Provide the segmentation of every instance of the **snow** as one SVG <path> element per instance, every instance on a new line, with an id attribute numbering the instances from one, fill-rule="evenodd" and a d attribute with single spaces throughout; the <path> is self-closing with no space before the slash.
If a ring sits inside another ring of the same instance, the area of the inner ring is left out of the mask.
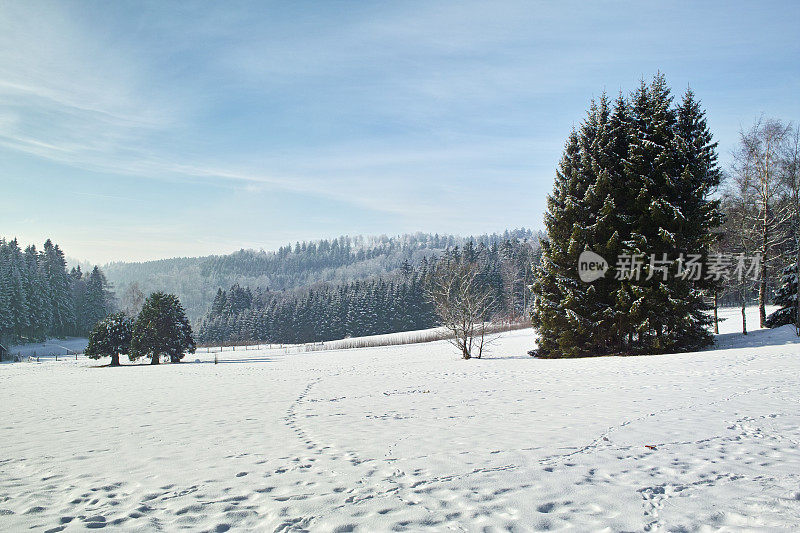
<path id="1" fill-rule="evenodd" d="M 8 347 L 10 353 L 12 357 L 18 355 L 22 357 L 50 357 L 70 355 L 77 353 L 82 353 L 88 345 L 88 339 L 80 337 L 70 337 L 63 339 L 49 339 L 45 342 L 14 345 Z"/>
<path id="2" fill-rule="evenodd" d="M 738 309 L 726 310 L 717 350 L 647 357 L 609 357 L 569 360 L 537 360 L 525 355 L 535 342 L 530 329 L 506 333 L 493 346 L 489 359 L 463 361 L 447 342 L 290 354 L 272 348 L 216 354 L 226 363 L 212 365 L 214 354 L 198 353 L 199 364 L 96 368 L 98 363 L 84 358 L 0 366 L 0 402 L 5 412 L 0 427 L 0 531 L 78 529 L 108 526 L 124 530 L 258 530 L 262 531 L 515 530 L 718 530 L 796 528 L 800 521 L 800 343 L 790 327 L 738 335 Z M 758 322 L 750 309 L 749 328 Z"/>

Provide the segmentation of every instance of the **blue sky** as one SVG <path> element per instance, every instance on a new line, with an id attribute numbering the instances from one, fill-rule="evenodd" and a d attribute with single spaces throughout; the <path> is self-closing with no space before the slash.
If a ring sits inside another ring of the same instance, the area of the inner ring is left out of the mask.
<path id="1" fill-rule="evenodd" d="M 244 247 L 272 249 L 289 242 L 353 234 L 393 234 L 418 231 L 465 234 L 489 232 L 523 226 L 540 229 L 545 200 L 564 141 L 594 96 L 629 91 L 661 69 L 677 93 L 690 85 L 705 106 L 725 164 L 741 129 L 760 115 L 800 120 L 800 2 L 184 2 L 4 2 L 0 5 L 0 235 L 39 244 L 49 237 L 61 244 L 69 256 L 99 262 L 224 253 Z"/>

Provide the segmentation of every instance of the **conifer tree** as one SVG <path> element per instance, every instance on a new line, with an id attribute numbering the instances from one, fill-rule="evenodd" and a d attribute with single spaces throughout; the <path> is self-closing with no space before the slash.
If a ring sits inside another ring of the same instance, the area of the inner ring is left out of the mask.
<path id="1" fill-rule="evenodd" d="M 66 262 L 62 251 L 48 239 L 44 245 L 44 271 L 49 290 L 49 298 L 53 321 L 53 335 L 64 336 L 70 333 L 75 328 L 75 313 L 73 301 L 71 297 L 70 283 L 66 269 Z"/>
<path id="2" fill-rule="evenodd" d="M 568 139 L 545 216 L 548 238 L 542 247 L 542 260 L 533 285 L 534 298 L 533 323 L 540 333 L 538 354 L 543 357 L 566 357 L 620 353 L 651 353 L 696 349 L 710 343 L 704 291 L 712 290 L 714 281 L 688 279 L 679 275 L 681 254 L 706 254 L 713 239 L 712 231 L 719 223 L 718 204 L 709 197 L 719 182 L 715 148 L 703 113 L 690 91 L 676 109 L 664 77 L 659 73 L 649 85 L 643 82 L 628 100 L 620 96 L 612 108 L 604 95 L 591 105 L 585 122 Z M 578 256 L 589 249 L 609 261 L 612 273 L 592 283 L 582 283 L 577 272 Z M 621 255 L 644 262 L 635 277 L 614 275 L 614 265 Z"/>
<path id="3" fill-rule="evenodd" d="M 777 292 L 774 298 L 774 304 L 781 306 L 778 310 L 769 315 L 766 322 L 767 327 L 774 328 L 789 324 L 798 325 L 798 271 L 797 264 L 791 264 L 784 269 L 782 273 L 782 283 Z"/>
<path id="4" fill-rule="evenodd" d="M 86 330 L 88 330 L 95 324 L 108 315 L 111 311 L 111 297 L 105 276 L 96 265 L 90 273 L 86 282 L 86 293 L 85 291 L 86 305 L 85 314 L 83 320 L 86 325 Z"/>
<path id="5" fill-rule="evenodd" d="M 13 239 L 8 243 L 7 288 L 8 305 L 11 312 L 11 331 L 17 338 L 21 338 L 28 329 L 30 317 L 30 310 L 28 300 L 28 294 L 29 286 L 25 264 L 17 239 Z"/>
<path id="6" fill-rule="evenodd" d="M 34 245 L 27 247 L 25 253 L 26 275 L 28 283 L 29 325 L 28 338 L 32 340 L 40 340 L 46 337 L 52 327 L 52 316 L 47 297 L 47 286 L 41 266 L 41 257 Z"/>
<path id="7" fill-rule="evenodd" d="M 542 261 L 537 269 L 533 286 L 534 304 L 532 315 L 533 324 L 540 334 L 538 343 L 541 356 L 575 357 L 591 350 L 588 337 L 579 334 L 589 326 L 582 315 L 584 308 L 583 298 L 586 294 L 586 288 L 581 286 L 576 271 L 574 277 L 569 274 L 576 270 L 579 255 L 584 249 L 577 240 L 580 230 L 587 225 L 588 215 L 580 204 L 587 188 L 582 167 L 580 139 L 577 131 L 573 131 L 569 137 L 556 174 L 556 180 L 553 192 L 548 196 L 545 223 L 549 239 L 542 243 Z"/>
<path id="8" fill-rule="evenodd" d="M 5 342 L 12 334 L 12 319 L 10 303 L 10 293 L 8 270 L 9 272 L 8 264 L 9 260 L 8 255 L 8 248 L 4 239 L 0 239 L 0 343 Z"/>
<path id="9" fill-rule="evenodd" d="M 191 327 L 180 302 L 175 295 L 155 292 L 147 298 L 139 315 L 134 323 L 129 357 L 132 361 L 144 357 L 150 358 L 152 364 L 159 364 L 162 355 L 170 356 L 170 362 L 177 363 L 184 357 L 186 352 L 194 353 L 196 348 Z"/>
<path id="10" fill-rule="evenodd" d="M 96 323 L 89 335 L 89 342 L 84 354 L 93 359 L 98 359 L 102 357 L 111 357 L 111 367 L 120 365 L 119 356 L 130 352 L 133 325 L 131 319 L 123 313 L 115 313 L 108 316 Z"/>

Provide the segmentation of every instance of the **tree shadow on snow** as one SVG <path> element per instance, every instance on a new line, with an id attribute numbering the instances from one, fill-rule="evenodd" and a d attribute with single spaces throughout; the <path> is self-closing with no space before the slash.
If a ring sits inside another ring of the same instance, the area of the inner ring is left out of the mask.
<path id="1" fill-rule="evenodd" d="M 741 332 L 720 334 L 715 336 L 715 344 L 709 350 L 722 349 L 748 348 L 766 346 L 778 346 L 785 345 L 800 344 L 800 338 L 796 335 L 794 327 L 790 325 L 786 325 L 778 328 L 753 330 L 744 336 Z"/>
<path id="2" fill-rule="evenodd" d="M 275 361 L 275 358 L 262 356 L 260 357 L 240 358 L 232 359 L 219 359 L 215 362 L 218 364 L 245 363 L 266 363 Z M 201 361 L 201 363 L 206 364 L 214 364 L 214 360 L 210 361 Z"/>

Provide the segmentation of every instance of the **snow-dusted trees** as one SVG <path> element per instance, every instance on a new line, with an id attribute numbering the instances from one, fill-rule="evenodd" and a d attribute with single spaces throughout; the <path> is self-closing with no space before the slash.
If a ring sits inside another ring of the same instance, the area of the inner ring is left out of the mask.
<path id="1" fill-rule="evenodd" d="M 43 257 L 43 270 L 49 289 L 50 306 L 53 314 L 53 334 L 60 336 L 68 335 L 74 331 L 76 319 L 74 302 L 71 297 L 71 285 L 66 268 L 66 262 L 62 251 L 48 239 L 44 244 Z"/>
<path id="2" fill-rule="evenodd" d="M 142 308 L 145 298 L 144 294 L 137 282 L 133 282 L 125 290 L 120 300 L 120 309 L 129 317 L 134 318 L 138 315 Z"/>
<path id="3" fill-rule="evenodd" d="M 77 268 L 67 274 L 63 252 L 48 239 L 42 251 L 38 251 L 35 246 L 29 246 L 22 251 L 16 239 L 9 241 L 0 238 L 0 341 L 35 341 L 49 336 L 86 335 L 95 323 L 106 316 L 113 308 L 113 299 L 102 271 L 96 267 L 87 277 Z"/>
<path id="4" fill-rule="evenodd" d="M 138 263 L 111 263 L 105 267 L 107 278 L 123 292 L 132 282 L 138 282 L 145 295 L 155 290 L 161 290 L 178 295 L 192 321 L 198 320 L 207 314 L 218 287 L 227 288 L 235 284 L 254 290 L 258 287 L 275 292 L 301 293 L 320 283 L 342 286 L 361 280 L 387 279 L 400 274 L 404 264 L 419 268 L 423 260 L 433 260 L 449 249 L 465 246 L 468 241 L 491 248 L 510 240 L 527 241 L 536 240 L 536 232 L 523 228 L 498 233 L 478 235 L 472 237 L 419 233 L 396 236 L 356 237 L 343 236 L 336 239 L 297 243 L 279 248 L 276 252 L 243 250 L 227 255 L 190 258 L 178 258 Z M 519 293 L 517 301 L 525 299 L 524 291 L 517 287 Z"/>
<path id="5" fill-rule="evenodd" d="M 785 274 L 788 269 L 789 279 L 784 278 L 784 284 L 781 289 L 782 292 L 786 288 L 787 303 L 779 302 L 776 297 L 776 303 L 791 307 L 791 301 L 794 300 L 794 312 L 796 332 L 800 337 L 800 125 L 796 125 L 787 144 L 785 163 L 785 177 L 784 181 L 789 191 L 790 226 L 791 230 L 790 241 L 793 245 L 795 258 L 794 265 L 794 276 L 792 277 L 791 265 L 786 267 Z M 790 291 L 792 280 L 794 284 L 794 292 Z"/>
<path id="6" fill-rule="evenodd" d="M 724 213 L 724 219 L 719 250 L 724 250 L 728 253 L 750 256 L 758 250 L 758 244 L 757 233 L 754 229 L 753 219 L 755 220 L 757 210 L 752 202 L 750 192 L 751 188 L 748 176 L 743 176 L 729 184 L 724 194 L 722 206 Z M 747 334 L 747 328 L 746 307 L 751 295 L 758 283 L 751 279 L 744 278 L 735 280 L 725 288 L 725 292 L 733 296 L 741 310 L 742 333 Z"/>
<path id="7" fill-rule="evenodd" d="M 782 272 L 781 284 L 774 298 L 774 303 L 781 306 L 779 310 L 768 317 L 766 323 L 767 327 L 776 327 L 788 324 L 794 324 L 798 335 L 800 335 L 800 280 L 800 125 L 793 128 L 788 127 L 788 133 L 783 146 L 781 162 L 781 180 L 784 190 L 784 197 L 782 203 L 787 213 L 784 217 L 788 222 L 785 226 L 786 244 L 783 248 L 783 257 L 785 266 Z"/>
<path id="8" fill-rule="evenodd" d="M 426 296 L 426 288 L 435 273 L 437 260 L 424 258 L 417 263 L 404 262 L 396 272 L 344 284 L 318 284 L 294 291 L 271 291 L 256 287 L 252 289 L 235 284 L 226 290 L 218 289 L 206 317 L 199 324 L 197 338 L 200 343 L 256 341 L 276 343 L 303 343 L 431 328 L 438 323 L 434 307 Z M 538 247 L 538 239 L 517 239 L 508 233 L 502 241 L 482 240 L 447 250 L 445 257 L 467 255 L 478 261 L 482 279 L 491 290 L 498 303 L 497 315 L 504 320 L 514 320 L 526 315 L 529 302 L 527 287 L 532 280 L 532 266 Z"/>
<path id="9" fill-rule="evenodd" d="M 96 265 L 88 275 L 83 275 L 78 268 L 71 272 L 74 309 L 76 314 L 76 333 L 84 333 L 90 331 L 95 324 L 112 312 L 113 297 L 108 289 L 108 283 L 101 270 Z"/>
<path id="10" fill-rule="evenodd" d="M 766 325 L 771 328 L 782 326 L 788 324 L 794 324 L 798 335 L 800 335 L 800 319 L 798 319 L 798 291 L 798 268 L 797 263 L 793 263 L 784 269 L 782 277 L 782 283 L 778 290 L 774 299 L 775 304 L 782 307 L 767 317 Z"/>
<path id="11" fill-rule="evenodd" d="M 152 364 L 159 364 L 162 356 L 169 356 L 171 362 L 178 363 L 188 353 L 195 353 L 195 342 L 192 336 L 192 330 L 181 303 L 175 295 L 156 292 L 150 295 L 144 303 L 141 311 L 134 324 L 132 335 L 129 358 L 133 361 L 142 357 L 149 357 Z"/>
<path id="12" fill-rule="evenodd" d="M 465 254 L 460 257 L 446 257 L 439 261 L 428 288 L 428 295 L 435 307 L 440 324 L 448 330 L 452 336 L 449 340 L 460 352 L 463 359 L 480 358 L 485 345 L 486 325 L 496 307 L 495 295 L 491 286 L 482 277 L 482 270 L 476 259 Z"/>
<path id="13" fill-rule="evenodd" d="M 623 353 L 652 353 L 696 349 L 711 342 L 702 291 L 713 289 L 714 280 L 694 279 L 683 274 L 682 258 L 694 253 L 705 257 L 714 238 L 711 231 L 720 221 L 717 203 L 709 198 L 720 178 L 716 163 L 716 149 L 702 110 L 690 90 L 676 107 L 664 77 L 658 74 L 649 85 L 644 83 L 629 98 L 619 97 L 613 104 L 604 96 L 592 104 L 583 124 L 567 141 L 545 217 L 548 238 L 542 247 L 542 259 L 534 280 L 533 322 L 540 335 L 537 352 L 540 357 L 568 357 Z M 608 275 L 588 284 L 581 281 L 578 274 L 578 257 L 587 249 L 597 253 L 613 265 L 625 256 L 642 261 L 624 275 Z"/>
<path id="14" fill-rule="evenodd" d="M 787 283 L 791 284 L 791 269 L 795 274 L 800 257 L 800 130 L 779 120 L 759 118 L 750 129 L 741 131 L 739 144 L 734 154 L 735 159 L 728 175 L 728 184 L 724 200 L 726 251 L 735 252 L 745 249 L 761 255 L 761 274 L 757 287 L 760 321 L 760 326 L 783 325 L 787 316 L 796 316 L 785 308 L 779 312 L 780 318 L 767 318 L 765 306 L 773 290 L 782 283 L 775 303 L 787 306 Z M 739 284 L 738 297 L 743 305 L 750 296 L 749 287 Z"/>
<path id="15" fill-rule="evenodd" d="M 91 358 L 96 359 L 103 357 L 111 357 L 111 366 L 120 366 L 119 354 L 129 354 L 132 335 L 132 320 L 123 313 L 116 313 L 106 317 L 97 323 L 89 334 L 89 342 L 84 354 Z"/>
<path id="16" fill-rule="evenodd" d="M 752 234 L 751 238 L 756 244 L 757 250 L 761 255 L 761 273 L 758 288 L 758 298 L 760 326 L 765 327 L 768 284 L 770 268 L 779 258 L 779 251 L 786 243 L 790 236 L 787 223 L 794 216 L 787 200 L 787 184 L 785 180 L 785 155 L 791 130 L 789 126 L 776 119 L 760 119 L 748 130 L 740 132 L 740 142 L 735 154 L 735 161 L 731 174 L 740 202 L 748 206 L 741 214 L 747 217 L 747 228 L 742 228 Z"/>

